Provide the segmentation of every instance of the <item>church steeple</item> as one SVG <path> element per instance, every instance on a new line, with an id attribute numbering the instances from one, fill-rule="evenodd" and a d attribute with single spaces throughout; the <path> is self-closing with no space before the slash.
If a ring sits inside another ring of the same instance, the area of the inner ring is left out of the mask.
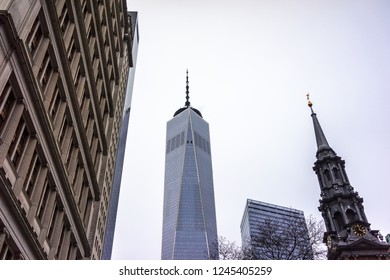
<path id="1" fill-rule="evenodd" d="M 309 106 L 311 110 L 311 114 L 313 122 L 316 140 L 317 146 L 317 158 L 321 153 L 322 152 L 332 152 L 334 153 L 332 149 L 329 145 L 325 136 L 315 113 L 312 107 L 313 105 L 309 98 L 309 94 L 307 94 L 308 106 Z"/>
<path id="2" fill-rule="evenodd" d="M 316 140 L 317 144 L 316 161 L 313 168 L 318 178 L 321 192 L 321 196 L 319 209 L 325 222 L 326 230 L 324 234 L 324 241 L 328 246 L 328 259 L 354 259 L 364 257 L 364 258 L 385 259 L 390 258 L 390 254 L 387 252 L 390 247 L 380 240 L 379 230 L 371 230 L 363 206 L 363 200 L 350 184 L 345 168 L 345 161 L 338 156 L 329 145 L 312 107 L 312 103 L 307 94 L 308 104 L 311 110 Z"/>
<path id="3" fill-rule="evenodd" d="M 187 68 L 186 75 L 186 99 L 185 106 L 179 109 L 174 113 L 174 117 L 181 113 L 182 112 L 189 108 L 195 112 L 198 115 L 203 118 L 201 112 L 198 110 L 192 107 L 191 106 L 189 99 L 189 81 L 188 74 L 188 70 Z"/>

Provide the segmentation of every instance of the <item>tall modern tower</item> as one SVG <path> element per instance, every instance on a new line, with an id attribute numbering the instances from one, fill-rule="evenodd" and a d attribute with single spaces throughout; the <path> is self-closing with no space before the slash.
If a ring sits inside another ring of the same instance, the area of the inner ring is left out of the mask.
<path id="1" fill-rule="evenodd" d="M 383 242 L 378 230 L 372 230 L 365 213 L 363 205 L 363 200 L 350 184 L 345 168 L 345 161 L 338 156 L 329 145 L 318 120 L 308 96 L 308 104 L 311 110 L 316 140 L 317 144 L 316 161 L 313 168 L 318 178 L 321 192 L 321 196 L 319 209 L 325 222 L 326 230 L 324 237 L 324 242 L 326 242 L 328 247 L 328 259 L 390 259 L 390 255 L 389 251 L 390 245 Z"/>
<path id="2" fill-rule="evenodd" d="M 211 259 L 218 259 L 217 232 L 211 154 L 210 143 L 209 126 L 198 110 L 190 106 L 189 97 L 188 74 L 187 70 L 186 102 L 185 106 L 176 111 L 173 118 L 167 124 L 164 194 L 162 246 L 162 259 L 204 260 Z"/>

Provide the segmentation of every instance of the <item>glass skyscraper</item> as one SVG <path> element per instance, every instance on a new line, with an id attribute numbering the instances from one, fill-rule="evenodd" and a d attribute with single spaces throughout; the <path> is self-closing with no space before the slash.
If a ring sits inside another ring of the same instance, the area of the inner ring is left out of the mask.
<path id="1" fill-rule="evenodd" d="M 247 249 L 251 248 L 253 254 L 252 259 L 271 259 L 275 260 L 290 259 L 313 259 L 312 249 L 303 211 L 250 199 L 248 198 L 241 224 L 241 235 L 243 247 Z"/>
<path id="2" fill-rule="evenodd" d="M 218 259 L 218 253 L 216 216 L 214 196 L 212 167 L 210 143 L 209 126 L 198 110 L 190 106 L 188 92 L 188 74 L 187 76 L 187 100 L 184 107 L 178 110 L 167 124 L 164 194 L 163 221 L 162 248 L 162 259 L 204 260 L 211 259 Z"/>

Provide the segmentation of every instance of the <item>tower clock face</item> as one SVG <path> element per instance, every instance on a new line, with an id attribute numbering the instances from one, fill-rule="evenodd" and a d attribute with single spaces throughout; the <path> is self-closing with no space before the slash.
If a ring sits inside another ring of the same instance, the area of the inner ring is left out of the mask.
<path id="1" fill-rule="evenodd" d="M 360 224 L 356 224 L 352 226 L 352 229 L 355 235 L 360 236 L 360 237 L 365 235 L 367 232 L 366 227 Z"/>

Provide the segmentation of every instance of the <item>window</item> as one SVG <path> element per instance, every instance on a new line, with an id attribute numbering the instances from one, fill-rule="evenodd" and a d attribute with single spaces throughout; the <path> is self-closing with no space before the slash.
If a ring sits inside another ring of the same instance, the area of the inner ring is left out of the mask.
<path id="1" fill-rule="evenodd" d="M 44 185 L 42 195 L 38 206 L 38 210 L 36 215 L 38 218 L 38 219 L 42 221 L 43 216 L 47 205 L 50 197 L 51 191 L 50 183 L 47 180 Z"/>
<path id="2" fill-rule="evenodd" d="M 61 233 L 59 241 L 58 246 L 57 254 L 59 258 L 61 258 L 62 252 L 62 250 L 67 249 L 63 247 L 65 246 L 64 242 L 64 238 L 67 230 L 64 224 L 62 224 L 61 229 Z"/>
<path id="3" fill-rule="evenodd" d="M 8 154 L 15 167 L 18 167 L 19 164 L 26 145 L 29 137 L 29 133 L 26 127 L 26 124 L 23 117 L 22 116 L 19 123 L 11 143 L 10 148 Z"/>
<path id="4" fill-rule="evenodd" d="M 81 1 L 82 10 L 81 8 L 83 14 L 85 15 L 88 11 L 87 6 L 87 1 L 83 0 L 84 1 Z"/>
<path id="5" fill-rule="evenodd" d="M 209 154 L 210 154 L 210 145 L 208 141 L 198 134 L 199 133 L 194 132 L 194 141 L 195 145 L 201 149 L 202 150 Z"/>
<path id="6" fill-rule="evenodd" d="M 88 225 L 90 215 L 92 207 L 92 204 L 93 200 L 91 195 L 89 191 L 88 194 L 88 196 L 86 208 L 83 215 L 83 220 L 85 225 Z"/>
<path id="7" fill-rule="evenodd" d="M 27 46 L 30 51 L 32 55 L 34 55 L 43 37 L 43 34 L 41 26 L 39 17 L 38 16 L 33 24 L 33 25 L 29 34 L 28 34 L 26 42 L 27 42 Z"/>
<path id="8" fill-rule="evenodd" d="M 181 132 L 180 137 L 181 141 L 180 145 L 184 145 L 185 135 L 184 137 L 184 132 L 185 131 Z"/>
<path id="9" fill-rule="evenodd" d="M 16 255 L 12 249 L 7 242 L 4 242 L 2 247 L 0 249 L 0 260 L 11 260 L 15 259 Z"/>
<path id="10" fill-rule="evenodd" d="M 352 222 L 356 220 L 356 214 L 352 209 L 348 209 L 347 208 L 346 213 L 348 220 L 348 222 Z"/>
<path id="11" fill-rule="evenodd" d="M 72 37 L 69 48 L 68 49 L 68 54 L 67 54 L 69 62 L 71 63 L 76 53 L 75 42 L 73 37 Z"/>
<path id="12" fill-rule="evenodd" d="M 61 99 L 60 93 L 57 85 L 56 85 L 49 109 L 49 114 L 52 121 L 53 123 L 55 120 L 55 118 L 59 109 L 62 100 Z"/>
<path id="13" fill-rule="evenodd" d="M 41 168 L 41 164 L 40 160 L 36 151 L 34 151 L 34 152 L 31 163 L 30 163 L 26 181 L 25 180 L 25 185 L 24 189 L 26 193 L 30 198 L 38 178 L 39 173 Z"/>
<path id="14" fill-rule="evenodd" d="M 54 230 L 58 220 L 58 216 L 60 212 L 60 210 L 58 204 L 56 203 L 55 205 L 53 214 L 51 219 L 49 228 L 47 237 L 48 237 L 49 240 L 52 241 Z"/>
<path id="15" fill-rule="evenodd" d="M 62 126 L 60 132 L 58 140 L 58 144 L 59 143 L 61 147 L 64 139 L 69 126 L 68 121 L 68 119 L 66 115 L 65 114 Z"/>
<path id="16" fill-rule="evenodd" d="M 327 168 L 324 172 L 325 178 L 327 183 L 330 182 L 331 182 L 331 177 L 330 173 L 328 169 Z"/>
<path id="17" fill-rule="evenodd" d="M 69 24 L 69 19 L 68 10 L 66 5 L 64 5 L 64 6 L 61 13 L 59 17 L 60 27 L 62 32 L 64 33 L 66 31 L 67 27 Z"/>
<path id="18" fill-rule="evenodd" d="M 66 167 L 68 171 L 69 170 L 71 163 L 75 162 L 74 161 L 74 159 L 77 155 L 78 151 L 76 146 L 74 142 L 75 135 L 73 133 L 70 142 L 69 149 L 66 157 L 65 164 Z"/>
<path id="19" fill-rule="evenodd" d="M 177 136 L 176 134 L 175 141 L 175 148 L 178 148 L 180 145 L 180 134 L 178 134 Z"/>
<path id="20" fill-rule="evenodd" d="M 49 51 L 46 51 L 46 53 L 40 68 L 38 74 L 38 78 L 42 87 L 44 90 L 48 82 L 53 71 Z"/>
<path id="21" fill-rule="evenodd" d="M 79 151 L 77 151 L 77 160 L 75 172 L 72 182 L 72 186 L 75 193 L 76 191 L 76 184 L 79 180 L 79 176 L 83 176 L 83 168 L 81 163 L 80 162 L 82 161 L 81 156 Z"/>
<path id="22" fill-rule="evenodd" d="M 171 144 L 171 140 L 168 140 L 167 143 L 166 149 L 166 153 L 169 153 L 171 149 L 170 150 Z"/>
<path id="23" fill-rule="evenodd" d="M 0 133 L 2 132 L 4 128 L 10 114 L 13 108 L 16 101 L 14 95 L 12 91 L 11 85 L 7 82 L 0 96 Z"/>
<path id="24" fill-rule="evenodd" d="M 336 180 L 342 179 L 340 177 L 340 172 L 338 168 L 335 167 L 332 169 L 334 177 Z"/>
<path id="25" fill-rule="evenodd" d="M 341 213 L 339 212 L 335 212 L 334 217 L 336 223 L 336 227 L 338 230 L 339 231 L 343 230 L 344 225 L 344 221 Z"/>
<path id="26" fill-rule="evenodd" d="M 74 84 L 75 88 L 77 88 L 83 73 L 82 72 L 81 63 L 79 62 L 77 66 L 76 71 L 74 75 Z"/>

